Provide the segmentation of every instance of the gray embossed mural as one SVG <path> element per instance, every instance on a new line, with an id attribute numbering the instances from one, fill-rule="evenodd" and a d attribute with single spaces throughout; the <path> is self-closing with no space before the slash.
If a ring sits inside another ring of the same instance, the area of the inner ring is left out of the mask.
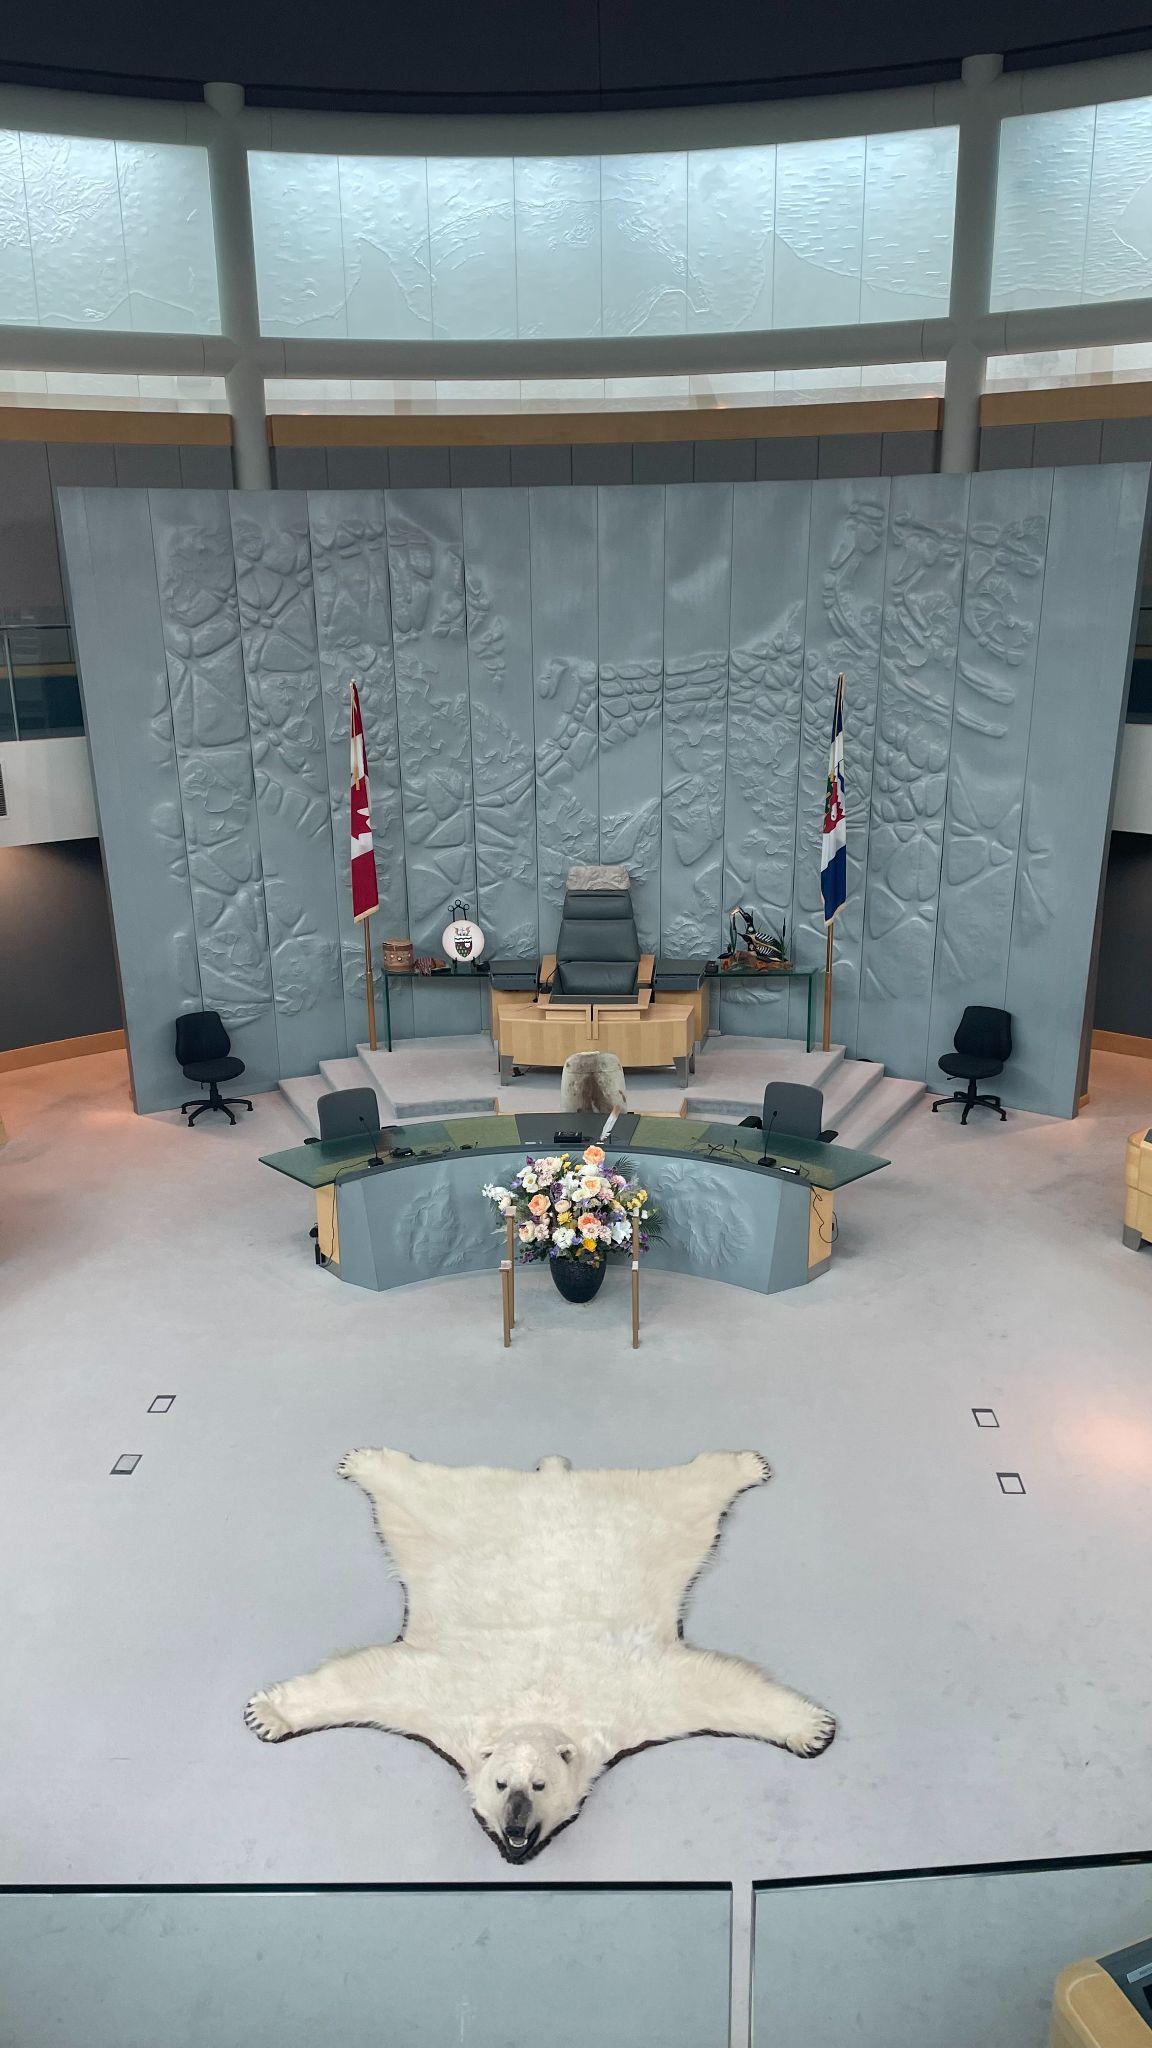
<path id="1" fill-rule="evenodd" d="M 566 867 L 575 859 L 623 860 L 632 870 L 644 944 L 672 956 L 717 951 L 734 901 L 788 923 L 802 965 L 823 960 L 817 850 L 835 677 L 846 672 L 849 892 L 836 946 L 835 1038 L 900 1075 L 930 1077 L 967 1001 L 1007 1004 L 1017 1021 L 1007 1101 L 1070 1113 L 1137 587 L 1148 472 L 1140 466 L 785 484 L 405 492 L 61 492 L 61 514 L 139 1107 L 170 1106 L 184 1090 L 171 1053 L 173 1017 L 199 1004 L 221 1010 L 255 1089 L 353 1050 L 364 1034 L 364 967 L 347 886 L 348 681 L 358 680 L 368 740 L 382 899 L 374 937 L 405 936 L 432 953 L 454 897 L 466 899 L 497 954 L 536 955 L 555 944 Z M 479 1030 L 481 990 L 467 981 L 449 989 L 393 984 L 397 1036 Z M 727 988 L 714 1019 L 726 1031 L 795 1037 L 804 1028 L 800 988 Z"/>

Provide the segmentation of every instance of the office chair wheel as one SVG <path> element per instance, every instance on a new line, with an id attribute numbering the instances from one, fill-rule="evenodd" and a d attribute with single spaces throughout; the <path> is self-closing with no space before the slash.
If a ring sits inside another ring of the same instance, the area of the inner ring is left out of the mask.
<path id="1" fill-rule="evenodd" d="M 514 1064 L 511 1071 L 513 1077 L 520 1077 L 522 1073 L 522 1069 L 518 1066 Z"/>

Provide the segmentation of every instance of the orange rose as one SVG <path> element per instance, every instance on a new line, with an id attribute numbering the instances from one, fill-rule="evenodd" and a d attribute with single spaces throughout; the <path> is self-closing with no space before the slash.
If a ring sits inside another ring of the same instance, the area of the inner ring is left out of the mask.
<path id="1" fill-rule="evenodd" d="M 592 1214 L 586 1213 L 577 1218 L 577 1228 L 586 1236 L 590 1234 L 594 1235 L 598 1227 L 598 1219 Z"/>
<path id="2" fill-rule="evenodd" d="M 548 1198 L 541 1193 L 537 1193 L 531 1199 L 528 1205 L 531 1213 L 537 1217 L 541 1216 L 546 1213 L 550 1206 Z"/>
<path id="3" fill-rule="evenodd" d="M 603 1164 L 605 1157 L 604 1149 L 596 1145 L 590 1145 L 584 1150 L 583 1158 L 591 1166 L 598 1167 Z"/>

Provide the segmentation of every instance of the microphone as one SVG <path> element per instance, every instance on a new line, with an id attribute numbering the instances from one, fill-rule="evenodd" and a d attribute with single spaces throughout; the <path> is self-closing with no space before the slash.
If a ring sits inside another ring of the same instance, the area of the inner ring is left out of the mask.
<path id="1" fill-rule="evenodd" d="M 763 1131 L 763 1144 L 762 1155 L 757 1164 L 766 1167 L 774 1167 L 777 1163 L 775 1157 L 769 1157 L 767 1150 L 769 1135 L 779 1112 L 778 1108 L 774 1108 Z"/>
<path id="2" fill-rule="evenodd" d="M 367 1134 L 372 1137 L 373 1145 L 373 1156 L 367 1163 L 370 1168 L 381 1168 L 386 1162 L 381 1158 L 379 1150 L 380 1132 L 379 1126 L 373 1131 L 363 1113 L 358 1111 L 357 1120 Z"/>

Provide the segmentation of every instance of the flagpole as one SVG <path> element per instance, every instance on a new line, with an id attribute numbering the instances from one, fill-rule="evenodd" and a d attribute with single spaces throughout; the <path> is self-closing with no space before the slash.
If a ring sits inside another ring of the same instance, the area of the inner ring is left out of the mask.
<path id="1" fill-rule="evenodd" d="M 832 1006 L 834 919 L 827 924 L 826 943 L 826 957 L 823 1014 L 823 1051 L 828 1052 L 831 1046 L 831 1022 Z"/>

